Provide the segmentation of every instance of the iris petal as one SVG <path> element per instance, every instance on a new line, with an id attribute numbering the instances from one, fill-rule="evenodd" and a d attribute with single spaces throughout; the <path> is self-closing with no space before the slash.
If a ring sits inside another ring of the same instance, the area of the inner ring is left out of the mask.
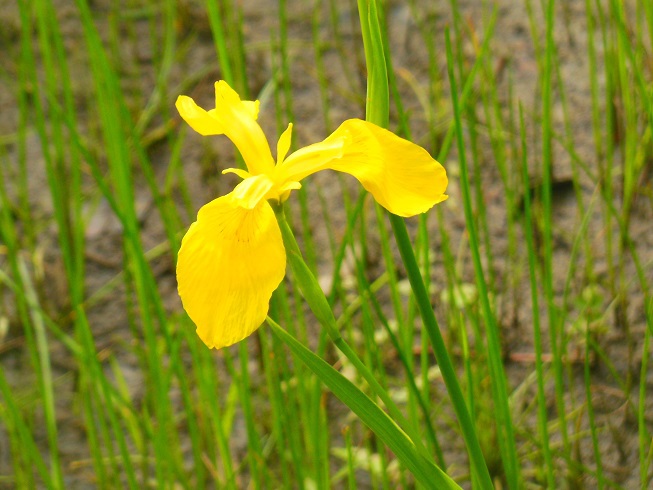
<path id="1" fill-rule="evenodd" d="M 224 170 L 223 169 L 222 174 L 227 174 L 232 173 L 243 179 L 247 179 L 253 176 L 248 172 L 244 170 L 236 168 L 228 168 Z"/>
<path id="2" fill-rule="evenodd" d="M 190 97 L 182 95 L 178 97 L 175 105 L 182 118 L 197 132 L 202 135 L 216 135 L 223 134 L 223 130 L 219 121 L 208 112 L 198 106 Z"/>
<path id="3" fill-rule="evenodd" d="M 321 142 L 307 146 L 298 150 L 293 153 L 274 169 L 274 176 L 273 178 L 276 182 L 299 181 L 309 175 L 329 167 L 330 162 L 334 160 L 342 157 L 345 148 L 350 138 L 349 134 L 342 133 L 336 137 L 332 136 Z"/>
<path id="4" fill-rule="evenodd" d="M 258 174 L 271 172 L 274 166 L 270 148 L 264 133 L 257 121 L 259 106 L 259 101 L 242 101 L 236 92 L 224 80 L 215 83 L 216 99 L 216 108 L 208 111 L 201 108 L 188 96 L 179 96 L 175 104 L 181 116 L 194 130 L 203 135 L 212 135 L 225 134 L 236 146 L 240 152 L 251 174 Z"/>
<path id="5" fill-rule="evenodd" d="M 238 205 L 248 209 L 253 209 L 263 200 L 274 185 L 267 175 L 262 174 L 247 178 L 238 184 L 232 192 L 231 194 Z"/>
<path id="6" fill-rule="evenodd" d="M 357 178 L 366 190 L 372 193 L 377 202 L 394 214 L 405 217 L 422 213 L 449 197 L 444 194 L 448 182 L 445 169 L 423 148 L 371 123 L 356 118 L 346 121 L 324 141 L 303 148 L 293 153 L 280 165 L 275 168 L 273 180 L 277 182 L 299 181 L 307 176 L 320 170 L 331 169 L 347 173 Z"/>
<path id="7" fill-rule="evenodd" d="M 268 311 L 270 297 L 285 275 L 286 257 L 280 232 L 272 208 L 265 202 L 250 210 L 238 206 L 230 193 L 211 202 L 201 208 L 196 222 L 192 224 L 184 238 L 179 253 L 177 268 L 178 289 L 184 307 L 195 324 L 200 338 L 209 348 L 219 348 L 231 345 L 250 335 L 263 323 Z"/>
<path id="8" fill-rule="evenodd" d="M 283 132 L 279 138 L 277 146 L 277 165 L 279 165 L 285 158 L 290 148 L 292 136 L 292 132 L 293 124 L 289 122 L 287 129 Z"/>
<path id="9" fill-rule="evenodd" d="M 424 212 L 448 197 L 445 193 L 448 181 L 445 169 L 423 148 L 371 123 L 357 119 L 352 119 L 344 122 L 326 141 L 340 138 L 347 133 L 350 137 L 341 158 L 330 161 L 327 168 L 351 174 L 360 181 L 364 188 L 372 194 L 376 201 L 389 211 L 403 217 L 413 216 Z"/>
<path id="10" fill-rule="evenodd" d="M 262 129 L 256 121 L 256 116 L 258 112 L 258 104 L 253 105 L 242 101 L 237 93 L 224 81 L 219 81 L 215 83 L 216 101 L 216 108 L 213 114 L 221 123 L 224 133 L 237 147 L 244 159 L 250 174 L 258 174 L 270 172 L 274 165 L 269 145 Z"/>
<path id="11" fill-rule="evenodd" d="M 257 120 L 259 112 L 259 108 L 260 104 L 259 100 L 254 100 L 256 101 L 241 101 L 241 102 L 245 109 L 249 112 L 251 117 L 255 120 Z"/>

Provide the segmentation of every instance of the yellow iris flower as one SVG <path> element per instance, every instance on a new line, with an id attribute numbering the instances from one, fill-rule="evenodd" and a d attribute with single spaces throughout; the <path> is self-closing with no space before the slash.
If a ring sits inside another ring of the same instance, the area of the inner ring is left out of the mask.
<path id="1" fill-rule="evenodd" d="M 200 135 L 226 135 L 238 148 L 248 169 L 227 169 L 222 173 L 234 173 L 243 179 L 232 192 L 203 206 L 183 239 L 178 258 L 177 271 L 178 289 L 184 308 L 196 325 L 198 335 L 209 348 L 219 348 L 231 345 L 252 334 L 265 321 L 271 296 L 285 276 L 286 255 L 279 227 L 269 201 L 284 202 L 292 191 L 301 187 L 299 181 L 311 174 L 326 168 L 352 174 L 377 201 L 390 212 L 403 217 L 412 216 L 426 211 L 446 198 L 447 177 L 444 168 L 422 148 L 371 123 L 357 119 L 347 120 L 324 141 L 307 146 L 287 156 L 291 141 L 292 123 L 278 139 L 276 165 L 266 138 L 257 121 L 259 101 L 242 101 L 237 93 L 223 80 L 215 83 L 216 108 L 208 111 L 201 108 L 189 97 L 181 95 L 175 103 L 180 115 Z"/>

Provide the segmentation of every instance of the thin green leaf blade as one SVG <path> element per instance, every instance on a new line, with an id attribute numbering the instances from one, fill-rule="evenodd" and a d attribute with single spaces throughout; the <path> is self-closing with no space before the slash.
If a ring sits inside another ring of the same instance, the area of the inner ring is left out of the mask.
<path id="1" fill-rule="evenodd" d="M 421 456 L 409 438 L 383 410 L 333 367 L 312 352 L 276 323 L 268 317 L 267 322 L 272 328 L 275 335 L 286 344 L 295 355 L 344 403 L 392 450 L 397 457 L 413 474 L 418 481 L 427 488 L 434 489 L 459 489 L 460 487 L 434 463 Z"/>

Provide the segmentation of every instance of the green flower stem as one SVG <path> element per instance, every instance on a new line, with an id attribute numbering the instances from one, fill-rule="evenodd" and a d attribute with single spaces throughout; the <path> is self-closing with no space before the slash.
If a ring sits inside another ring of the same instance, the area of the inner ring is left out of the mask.
<path id="1" fill-rule="evenodd" d="M 439 328 L 410 240 L 404 220 L 398 216 L 390 214 L 390 220 L 400 253 L 423 321 L 435 353 L 446 386 L 460 424 L 469 455 L 471 467 L 481 489 L 492 489 L 493 486 L 475 429 L 474 423 L 470 415 L 452 363 Z M 389 93 L 387 71 L 381 33 L 375 0 L 359 0 L 358 4 L 368 71 L 368 93 L 366 119 L 371 122 L 387 128 L 389 113 L 388 109 Z"/>
<path id="2" fill-rule="evenodd" d="M 354 366 L 358 373 L 362 375 L 372 390 L 382 401 L 395 421 L 406 431 L 420 453 L 425 456 L 429 456 L 427 451 L 422 442 L 417 429 L 410 424 L 398 408 L 387 392 L 380 384 L 374 375 L 344 340 L 340 334 L 335 317 L 326 297 L 315 277 L 305 262 L 293 233 L 286 219 L 282 204 L 272 206 L 280 227 L 287 256 L 295 278 L 303 294 L 311 309 L 320 323 L 326 330 L 329 336 L 336 346 Z"/>
<path id="3" fill-rule="evenodd" d="M 468 411 L 463 393 L 458 382 L 455 370 L 448 352 L 426 290 L 408 234 L 404 220 L 400 217 L 390 214 L 390 220 L 401 257 L 406 269 L 409 281 L 425 327 L 433 348 L 443 378 L 460 424 L 463 435 L 468 451 L 471 465 L 476 473 L 481 489 L 492 489 L 493 487 L 490 477 L 475 430 L 474 424 Z"/>

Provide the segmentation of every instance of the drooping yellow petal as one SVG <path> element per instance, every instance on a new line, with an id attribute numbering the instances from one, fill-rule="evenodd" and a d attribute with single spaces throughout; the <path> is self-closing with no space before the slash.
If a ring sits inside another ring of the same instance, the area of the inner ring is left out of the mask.
<path id="1" fill-rule="evenodd" d="M 179 252 L 177 268 L 178 289 L 184 308 L 197 327 L 197 334 L 209 348 L 219 348 L 231 345 L 247 337 L 263 323 L 268 311 L 270 297 L 285 276 L 286 256 L 281 235 L 273 211 L 266 201 L 250 210 L 237 206 L 230 193 L 211 202 L 201 208 L 196 222 L 192 224 L 184 238 Z"/>
<path id="2" fill-rule="evenodd" d="M 224 134 L 236 145 L 244 159 L 250 173 L 254 175 L 271 172 L 274 166 L 270 148 L 264 133 L 257 121 L 259 106 L 259 101 L 241 101 L 237 93 L 224 81 L 219 81 L 215 83 L 216 101 L 216 108 L 207 112 L 198 106 L 190 97 L 182 96 L 177 98 L 176 106 L 181 116 L 194 130 L 203 135 L 213 135 Z"/>
<path id="3" fill-rule="evenodd" d="M 445 169 L 423 148 L 371 123 L 357 119 L 351 119 L 344 122 L 325 142 L 350 135 L 342 157 L 330 161 L 327 168 L 351 174 L 358 179 L 366 190 L 370 192 L 378 203 L 394 214 L 404 217 L 413 216 L 424 212 L 448 197 L 445 193 L 448 182 Z"/>

